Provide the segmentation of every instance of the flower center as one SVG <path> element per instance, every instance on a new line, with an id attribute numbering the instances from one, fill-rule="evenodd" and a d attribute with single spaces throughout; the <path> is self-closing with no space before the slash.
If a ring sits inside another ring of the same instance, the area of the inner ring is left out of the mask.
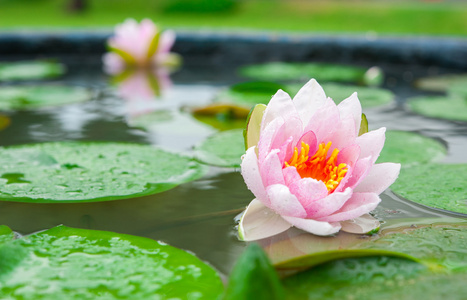
<path id="1" fill-rule="evenodd" d="M 333 142 L 323 143 L 319 144 L 319 148 L 313 156 L 309 157 L 309 145 L 303 142 L 302 141 L 300 154 L 297 147 L 295 147 L 292 158 L 284 164 L 284 168 L 291 166 L 295 167 L 302 178 L 306 177 L 310 177 L 320 181 L 324 182 L 329 192 L 333 192 L 337 187 L 347 172 L 348 170 L 347 165 L 343 163 L 336 165 L 337 158 L 339 151 L 338 149 L 334 149 L 331 155 L 328 158 L 328 152 Z"/>

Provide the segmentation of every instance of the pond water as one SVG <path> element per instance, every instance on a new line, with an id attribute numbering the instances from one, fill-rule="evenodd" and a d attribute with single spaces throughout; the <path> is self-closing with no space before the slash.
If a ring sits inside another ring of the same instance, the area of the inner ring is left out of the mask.
<path id="1" fill-rule="evenodd" d="M 64 78 L 49 81 L 90 88 L 94 96 L 90 101 L 29 111 L 12 111 L 1 113 L 10 118 L 10 125 L 0 132 L 1 146 L 54 141 L 121 141 L 155 145 L 171 150 L 190 153 L 191 149 L 217 130 L 209 125 L 199 122 L 187 112 L 191 108 L 211 103 L 216 94 L 230 85 L 244 80 L 237 75 L 236 67 L 192 63 L 186 65 L 171 75 L 172 85 L 161 90 L 161 95 L 150 101 L 128 101 L 119 96 L 118 88 L 102 70 L 100 58 L 88 58 L 84 64 L 75 60 L 65 60 L 69 70 Z M 123 200 L 89 203 L 49 204 L 37 204 L 0 201 L 0 223 L 8 226 L 20 234 L 25 235 L 61 224 L 72 227 L 113 231 L 152 238 L 192 252 L 226 275 L 246 245 L 237 239 L 235 219 L 252 199 L 252 195 L 246 187 L 238 169 L 210 167 L 209 173 L 201 179 L 183 184 L 171 190 L 159 194 Z M 385 127 L 396 130 L 413 131 L 440 141 L 447 146 L 448 153 L 443 162 L 454 163 L 467 163 L 467 123 L 434 119 L 416 115 L 407 109 L 405 101 L 408 97 L 428 93 L 414 89 L 411 83 L 419 77 L 454 72 L 450 70 L 412 66 L 382 65 L 382 69 L 386 75 L 383 87 L 392 90 L 396 95 L 396 100 L 390 104 L 374 108 L 364 109 L 369 121 L 370 129 Z M 422 219 L 461 216 L 407 202 L 390 191 L 381 194 L 383 201 L 375 212 L 376 216 L 392 226 L 418 222 Z"/>

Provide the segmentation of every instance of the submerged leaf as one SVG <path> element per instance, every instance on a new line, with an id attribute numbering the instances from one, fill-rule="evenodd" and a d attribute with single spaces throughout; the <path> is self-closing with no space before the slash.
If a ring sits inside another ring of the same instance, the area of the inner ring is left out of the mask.
<path id="1" fill-rule="evenodd" d="M 28 299 L 167 299 L 216 299 L 223 292 L 223 286 L 219 277 L 213 269 L 191 254 L 163 243 L 146 238 L 109 232 L 69 228 L 64 226 L 60 226 L 9 243 L 0 248 L 2 268 L 0 268 L 0 298 L 5 299 L 15 298 Z"/>
<path id="2" fill-rule="evenodd" d="M 284 291 L 282 287 L 277 274 L 266 255 L 258 244 L 253 243 L 249 245 L 237 262 L 230 275 L 229 282 L 223 300 L 237 300 L 241 299 L 250 300 L 278 300 L 285 299 Z"/>
<path id="3" fill-rule="evenodd" d="M 2 166 L 2 173 L 0 177 L 0 200 L 26 202 L 87 202 L 112 200 L 130 198 L 157 193 L 170 189 L 182 183 L 199 178 L 204 174 L 205 168 L 189 157 L 144 145 L 132 144 L 97 142 L 93 143 L 65 142 L 57 142 L 0 148 L 0 162 Z"/>

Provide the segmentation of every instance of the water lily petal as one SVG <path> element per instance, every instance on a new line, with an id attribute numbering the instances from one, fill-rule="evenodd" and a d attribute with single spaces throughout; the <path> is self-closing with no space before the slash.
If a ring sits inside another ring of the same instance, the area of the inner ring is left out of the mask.
<path id="1" fill-rule="evenodd" d="M 341 209 L 334 213 L 334 214 L 317 219 L 318 221 L 331 222 L 338 222 L 351 219 L 354 219 L 375 209 L 381 200 L 377 194 L 373 193 L 354 193 L 351 198 L 347 201 Z"/>
<path id="2" fill-rule="evenodd" d="M 328 196 L 328 190 L 325 184 L 321 181 L 316 180 L 312 178 L 304 178 L 291 183 L 289 187 L 290 192 L 296 196 L 299 200 L 302 205 L 305 209 L 307 213 L 307 217 L 313 217 L 310 215 L 314 213 L 318 210 L 322 209 L 322 204 L 330 204 L 335 198 L 340 196 L 326 198 L 330 200 L 322 200 Z M 343 204 L 332 211 L 333 212 L 340 208 Z M 294 168 L 293 166 L 288 168 Z"/>
<path id="3" fill-rule="evenodd" d="M 369 155 L 372 159 L 373 164 L 377 159 L 384 145 L 385 139 L 385 132 L 387 128 L 383 127 L 376 130 L 370 131 L 360 136 L 356 139 L 356 143 L 360 146 L 361 151 L 360 158 L 368 157 Z"/>
<path id="4" fill-rule="evenodd" d="M 285 182 L 285 185 L 289 186 L 295 182 L 300 180 L 302 179 L 300 175 L 298 173 L 296 167 L 291 166 L 283 169 L 283 173 Z"/>
<path id="5" fill-rule="evenodd" d="M 306 212 L 305 210 L 295 195 L 292 194 L 287 186 L 280 184 L 275 184 L 267 187 L 267 191 L 270 201 L 270 208 L 282 216 L 290 216 L 295 217 L 302 218 L 306 216 Z"/>
<path id="6" fill-rule="evenodd" d="M 306 208 L 308 218 L 318 219 L 322 217 L 328 216 L 334 213 L 339 210 L 351 199 L 352 195 L 352 188 L 348 188 L 341 192 L 335 192 L 323 198 L 317 199 L 315 201 L 304 204 L 305 210 Z"/>
<path id="7" fill-rule="evenodd" d="M 366 234 L 380 227 L 380 222 L 369 214 L 365 214 L 357 218 L 340 222 L 341 226 L 342 226 L 341 230 L 349 233 L 362 234 Z"/>
<path id="8" fill-rule="evenodd" d="M 247 241 L 257 240 L 269 237 L 280 233 L 290 228 L 292 225 L 286 221 L 279 215 L 264 205 L 256 199 L 254 199 L 249 204 L 240 221 L 238 230 L 240 239 Z"/>
<path id="9" fill-rule="evenodd" d="M 359 159 L 355 164 L 355 165 L 351 171 L 348 171 L 344 179 L 346 180 L 341 181 L 341 183 L 342 187 L 349 188 L 347 187 L 353 188 L 359 184 L 367 175 L 371 169 L 373 165 L 372 159 L 371 157 L 367 157 L 363 159 Z"/>
<path id="10" fill-rule="evenodd" d="M 279 151 L 277 149 L 270 152 L 265 159 L 260 165 L 260 172 L 263 182 L 264 186 L 268 187 L 267 186 L 275 184 L 285 184 L 284 176 L 283 175 L 282 168 L 283 162 L 281 162 L 278 155 Z"/>
<path id="11" fill-rule="evenodd" d="M 255 196 L 257 198 L 267 205 L 269 204 L 269 200 L 261 177 L 259 168 L 258 164 L 258 160 L 255 151 L 255 147 L 250 147 L 246 152 L 243 158 L 241 165 L 241 172 L 246 184 L 248 188 Z"/>
<path id="12" fill-rule="evenodd" d="M 341 118 L 345 118 L 350 116 L 354 121 L 356 130 L 355 135 L 358 135 L 359 129 L 360 129 L 362 110 L 360 102 L 357 96 L 356 92 L 349 97 L 344 100 L 340 103 L 339 103 L 337 107 L 338 107 Z"/>
<path id="13" fill-rule="evenodd" d="M 161 34 L 157 51 L 160 55 L 161 54 L 169 53 L 174 43 L 176 38 L 176 33 L 172 30 L 166 30 Z"/>
<path id="14" fill-rule="evenodd" d="M 310 131 L 314 132 L 317 139 L 318 143 L 326 142 L 327 143 L 324 139 L 334 131 L 334 126 L 340 122 L 340 117 L 339 112 L 336 105 L 331 98 L 327 98 L 322 106 L 318 107 L 316 111 L 311 117 L 307 123 L 303 122 L 305 125 L 304 132 Z"/>
<path id="15" fill-rule="evenodd" d="M 341 227 L 339 223 L 333 223 L 317 221 L 312 219 L 306 219 L 293 217 L 283 216 L 284 219 L 291 224 L 296 227 L 310 233 L 321 236 L 326 236 L 331 235 L 338 232 Z"/>
<path id="16" fill-rule="evenodd" d="M 396 163 L 382 163 L 373 165 L 366 177 L 355 187 L 354 191 L 356 192 L 373 193 L 380 194 L 392 184 L 394 183 L 398 176 L 400 171 L 401 165 Z"/>
<path id="17" fill-rule="evenodd" d="M 354 143 L 357 136 L 355 132 L 355 126 L 353 118 L 349 116 L 345 118 L 340 118 L 340 122 L 336 123 L 333 127 L 334 129 L 329 135 L 324 138 L 323 142 L 326 143 L 330 141 L 333 142 L 329 151 L 333 151 L 335 149 L 342 149 L 349 146 Z"/>
<path id="18" fill-rule="evenodd" d="M 266 127 L 270 124 L 269 123 L 278 118 L 285 120 L 291 117 L 299 118 L 299 116 L 294 105 L 293 104 L 290 97 L 285 91 L 279 90 L 272 98 L 269 102 L 263 116 L 261 131 Z"/>
<path id="19" fill-rule="evenodd" d="M 273 143 L 277 136 L 280 136 L 286 139 L 284 135 L 284 119 L 278 118 L 270 122 L 260 133 L 260 139 L 258 143 L 258 151 L 259 161 L 262 162 L 266 157 L 270 151 Z"/>
<path id="20" fill-rule="evenodd" d="M 318 108 L 324 105 L 326 100 L 326 96 L 324 91 L 315 79 L 311 79 L 301 88 L 294 98 L 293 102 L 304 125 L 309 123 L 310 118 L 314 115 Z"/>

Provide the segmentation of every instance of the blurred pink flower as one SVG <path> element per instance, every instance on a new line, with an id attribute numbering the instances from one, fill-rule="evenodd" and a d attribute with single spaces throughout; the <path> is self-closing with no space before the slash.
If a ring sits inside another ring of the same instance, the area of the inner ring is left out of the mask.
<path id="1" fill-rule="evenodd" d="M 293 100 L 281 89 L 274 95 L 264 112 L 259 130 L 259 142 L 249 148 L 243 158 L 241 169 L 245 182 L 256 198 L 250 203 L 241 220 L 239 227 L 240 237 L 244 240 L 254 240 L 268 237 L 284 231 L 293 226 L 317 235 L 331 235 L 341 230 L 358 233 L 365 233 L 379 227 L 379 222 L 367 214 L 375 208 L 381 200 L 378 195 L 395 181 L 400 171 L 400 164 L 390 163 L 374 164 L 385 142 L 385 127 L 359 135 L 362 111 L 356 92 L 337 106 L 331 98 L 327 98 L 320 85 L 313 78 L 299 91 Z"/>
<path id="2" fill-rule="evenodd" d="M 162 31 L 149 19 L 143 19 L 140 24 L 133 19 L 127 19 L 124 23 L 120 24 L 115 27 L 115 34 L 111 37 L 107 41 L 110 52 L 105 54 L 103 58 L 105 68 L 107 72 L 111 74 L 120 73 L 126 66 L 141 67 L 151 67 L 165 65 L 175 64 L 179 63 L 179 57 L 170 52 L 175 40 L 175 34 L 172 30 Z"/>

